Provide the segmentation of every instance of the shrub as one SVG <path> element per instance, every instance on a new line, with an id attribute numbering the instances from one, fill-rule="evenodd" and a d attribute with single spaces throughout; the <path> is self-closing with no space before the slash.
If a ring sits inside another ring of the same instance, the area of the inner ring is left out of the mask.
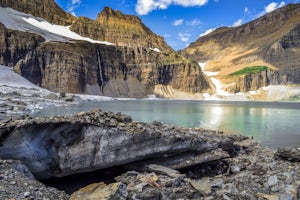
<path id="1" fill-rule="evenodd" d="M 230 76 L 242 75 L 255 74 L 260 72 L 263 71 L 267 70 L 269 68 L 266 66 L 254 66 L 250 67 L 247 67 L 235 72 L 230 74 Z"/>

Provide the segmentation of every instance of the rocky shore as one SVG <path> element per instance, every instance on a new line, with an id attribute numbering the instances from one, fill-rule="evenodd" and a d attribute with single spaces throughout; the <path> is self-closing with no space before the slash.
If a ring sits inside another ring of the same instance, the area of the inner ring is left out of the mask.
<path id="1" fill-rule="evenodd" d="M 87 113 L 82 113 L 72 116 L 41 118 L 33 118 L 26 116 L 20 116 L 16 119 L 2 120 L 0 124 L 0 199 L 164 199 L 262 199 L 296 200 L 300 198 L 300 148 L 269 149 L 261 146 L 251 139 L 243 136 L 233 135 L 224 135 L 220 132 L 197 129 L 189 129 L 181 128 L 156 122 L 149 124 L 132 121 L 130 117 L 119 113 L 104 112 L 100 110 L 94 110 Z M 111 171 L 121 167 L 123 169 L 118 175 L 112 177 L 113 181 L 94 183 L 86 186 L 70 195 L 53 187 L 47 187 L 38 181 L 54 177 L 63 177 L 96 170 Z"/>

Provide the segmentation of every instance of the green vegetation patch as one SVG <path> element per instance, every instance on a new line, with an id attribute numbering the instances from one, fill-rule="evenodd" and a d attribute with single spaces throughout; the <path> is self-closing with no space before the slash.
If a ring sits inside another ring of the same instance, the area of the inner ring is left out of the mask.
<path id="1" fill-rule="evenodd" d="M 259 72 L 267 70 L 269 68 L 266 66 L 254 66 L 250 67 L 247 67 L 235 72 L 230 74 L 230 76 L 244 75 L 253 74 L 259 73 Z"/>
<path id="2" fill-rule="evenodd" d="M 289 101 L 297 102 L 300 101 L 300 96 L 296 95 L 291 96 L 289 97 Z"/>

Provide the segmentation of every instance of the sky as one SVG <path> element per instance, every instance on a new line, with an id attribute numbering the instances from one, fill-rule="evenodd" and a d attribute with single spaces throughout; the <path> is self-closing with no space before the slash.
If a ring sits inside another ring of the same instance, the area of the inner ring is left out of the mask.
<path id="1" fill-rule="evenodd" d="M 173 49 L 178 50 L 183 49 L 200 37 L 210 32 L 219 27 L 225 26 L 230 27 L 241 25 L 257 18 L 278 8 L 291 3 L 300 3 L 300 0 L 241 0 L 56 0 L 56 3 L 66 11 L 78 17 L 82 15 L 91 19 L 95 19 L 105 6 L 111 7 L 115 10 L 120 10 L 122 13 L 135 15 L 142 19 L 143 23 L 151 29 L 155 33 L 165 38 L 165 40 Z"/>

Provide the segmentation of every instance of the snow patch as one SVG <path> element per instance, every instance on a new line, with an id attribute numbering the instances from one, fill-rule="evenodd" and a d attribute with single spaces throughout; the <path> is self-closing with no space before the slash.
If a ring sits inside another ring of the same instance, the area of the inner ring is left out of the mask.
<path id="1" fill-rule="evenodd" d="M 103 41 L 94 40 L 87 37 L 83 37 L 72 31 L 71 31 L 69 26 L 61 26 L 52 24 L 41 18 L 35 17 L 29 14 L 26 14 L 22 12 L 17 11 L 11 8 L 4 8 L 0 6 L 0 22 L 3 23 L 6 28 L 20 31 L 24 32 L 28 32 L 40 35 L 47 41 L 67 41 L 71 39 L 76 40 L 80 40 L 87 41 L 91 43 L 95 43 L 109 45 L 115 45 L 109 42 Z"/>
<path id="2" fill-rule="evenodd" d="M 206 62 L 202 63 L 199 63 L 199 65 L 201 69 L 205 75 L 209 76 L 209 77 L 218 75 L 220 72 L 215 72 L 205 71 L 205 68 Z"/>
<path id="3" fill-rule="evenodd" d="M 219 74 L 219 72 L 213 72 L 205 71 L 205 68 L 206 62 L 202 63 L 199 63 L 199 65 L 201 68 L 203 72 L 206 76 L 210 77 L 211 80 L 214 85 L 215 85 L 216 89 L 216 95 L 225 96 L 229 96 L 234 94 L 231 94 L 222 89 L 223 88 L 223 84 L 216 78 L 213 78 L 213 76 L 215 76 Z M 209 96 L 208 98 L 210 98 Z"/>
<path id="4" fill-rule="evenodd" d="M 261 93 L 258 91 L 249 91 L 248 93 L 251 95 L 257 95 Z"/>
<path id="5" fill-rule="evenodd" d="M 112 45 L 114 44 L 109 42 L 103 41 L 94 40 L 92 39 L 87 37 L 83 37 L 76 33 L 70 30 L 70 26 L 63 26 L 52 24 L 46 21 L 42 20 L 37 20 L 36 18 L 28 17 L 30 18 L 22 17 L 23 20 L 28 23 L 42 30 L 55 34 L 72 39 L 76 40 L 80 40 L 87 41 L 91 43 L 96 43 L 108 45 Z"/>
<path id="6" fill-rule="evenodd" d="M 222 89 L 223 87 L 223 86 L 219 80 L 215 78 L 211 78 L 211 80 L 216 87 L 216 93 L 217 95 L 226 96 L 233 95 Z"/>
<path id="7" fill-rule="evenodd" d="M 11 68 L 1 65 L 0 66 L 0 86 L 5 86 L 21 88 L 34 89 L 32 88 L 42 91 L 48 91 L 44 89 L 37 86 L 26 79 L 13 71 Z"/>
<path id="8" fill-rule="evenodd" d="M 151 48 L 150 46 L 150 50 L 160 53 L 161 53 L 161 50 L 157 48 Z"/>

